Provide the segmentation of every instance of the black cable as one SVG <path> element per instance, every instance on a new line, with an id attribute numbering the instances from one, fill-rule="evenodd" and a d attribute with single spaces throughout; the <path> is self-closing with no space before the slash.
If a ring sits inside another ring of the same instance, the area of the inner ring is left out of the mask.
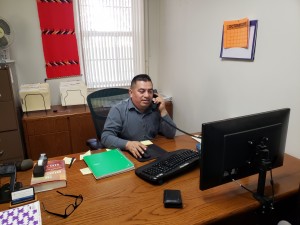
<path id="1" fill-rule="evenodd" d="M 201 136 L 198 136 L 194 135 L 182 130 L 179 128 L 175 126 L 162 117 L 161 118 L 161 119 L 177 130 L 183 133 L 192 137 L 199 138 L 201 138 Z"/>
<path id="2" fill-rule="evenodd" d="M 253 194 L 254 194 L 256 193 L 247 188 L 243 185 L 233 178 L 231 178 L 232 180 L 233 181 L 239 185 L 239 186 L 243 188 L 249 192 Z"/>
<path id="3" fill-rule="evenodd" d="M 270 181 L 272 189 L 272 198 L 270 204 L 269 202 L 270 206 L 269 204 L 271 210 L 275 209 L 274 208 L 275 197 L 273 177 L 272 174 L 272 168 L 270 171 L 271 180 Z M 255 197 L 256 193 L 252 191 L 240 183 L 230 176 L 231 179 L 233 181 L 238 184 L 238 185 L 254 195 Z M 230 175 L 230 173 L 228 174 Z"/>

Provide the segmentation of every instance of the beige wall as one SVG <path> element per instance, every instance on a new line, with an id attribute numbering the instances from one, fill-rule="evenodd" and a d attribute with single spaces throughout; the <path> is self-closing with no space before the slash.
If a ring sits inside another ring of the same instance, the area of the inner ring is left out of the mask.
<path id="1" fill-rule="evenodd" d="M 300 158 L 300 103 L 299 99 L 300 93 L 300 65 L 299 61 L 300 43 L 300 0 L 283 1 L 275 0 L 254 0 L 250 1 L 232 0 L 223 1 L 217 0 L 160 0 L 159 29 L 159 57 L 158 72 L 160 88 L 173 96 L 174 104 L 174 118 L 177 124 L 181 129 L 191 132 L 200 131 L 202 123 L 211 121 L 287 107 L 291 108 L 291 112 L 286 150 L 289 153 Z M 258 29 L 255 62 L 224 60 L 219 59 L 223 21 L 244 18 L 258 19 Z"/>

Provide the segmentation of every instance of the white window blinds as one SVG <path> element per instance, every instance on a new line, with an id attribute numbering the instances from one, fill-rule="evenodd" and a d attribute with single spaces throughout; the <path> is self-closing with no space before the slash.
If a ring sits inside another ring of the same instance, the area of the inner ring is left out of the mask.
<path id="1" fill-rule="evenodd" d="M 77 0 L 77 13 L 78 17 L 82 57 L 82 63 L 84 74 L 88 88 L 100 88 L 122 86 L 129 86 L 132 78 L 135 74 L 145 73 L 144 26 L 144 5 L 143 0 Z"/>

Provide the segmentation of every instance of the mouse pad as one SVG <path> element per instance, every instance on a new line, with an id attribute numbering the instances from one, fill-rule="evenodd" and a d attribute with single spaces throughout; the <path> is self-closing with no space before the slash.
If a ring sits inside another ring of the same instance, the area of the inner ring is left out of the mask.
<path id="1" fill-rule="evenodd" d="M 147 146 L 147 151 L 146 149 L 147 153 L 151 156 L 148 158 L 138 158 L 136 159 L 140 162 L 150 161 L 148 160 L 154 159 L 159 157 L 165 153 L 167 152 L 167 151 L 154 144 L 152 144 Z"/>

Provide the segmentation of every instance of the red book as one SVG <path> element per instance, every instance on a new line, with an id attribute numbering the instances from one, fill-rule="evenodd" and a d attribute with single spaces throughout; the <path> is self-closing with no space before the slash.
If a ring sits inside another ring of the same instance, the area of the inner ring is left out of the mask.
<path id="1" fill-rule="evenodd" d="M 42 177 L 33 177 L 33 175 L 32 174 L 31 182 L 31 186 L 33 186 L 36 193 L 51 190 L 59 188 L 66 187 L 67 184 L 66 173 L 65 163 L 64 160 L 49 160 L 46 166 L 45 173 L 46 174 Z"/>

